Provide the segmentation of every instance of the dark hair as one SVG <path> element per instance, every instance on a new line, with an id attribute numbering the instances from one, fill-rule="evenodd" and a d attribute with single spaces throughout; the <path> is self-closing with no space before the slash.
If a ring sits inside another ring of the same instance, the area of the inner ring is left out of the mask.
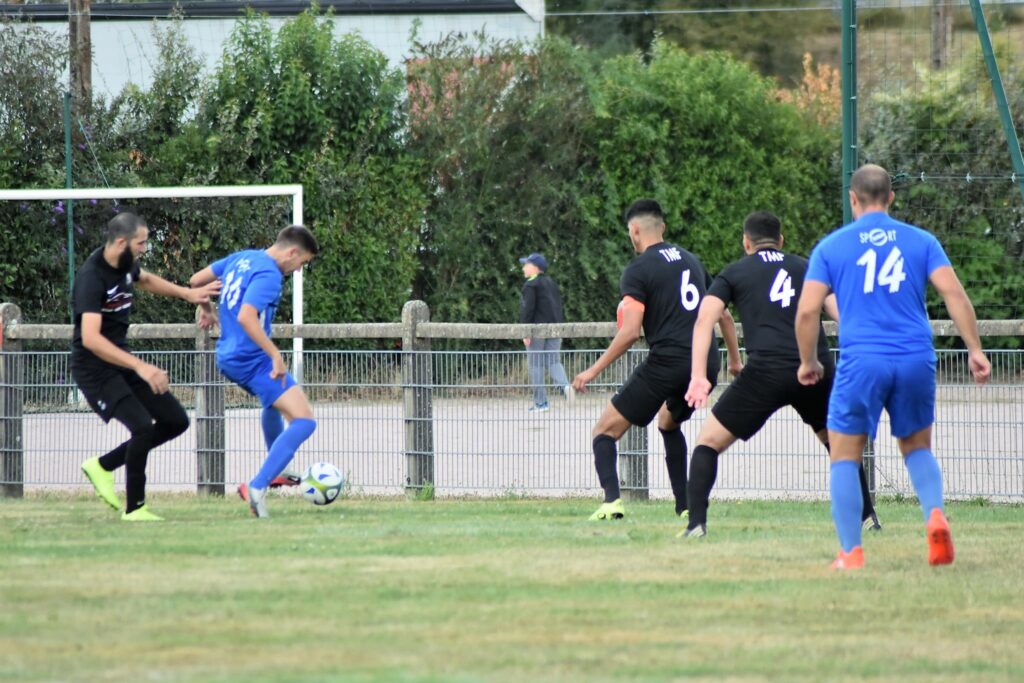
<path id="1" fill-rule="evenodd" d="M 660 205 L 655 199 L 638 199 L 625 211 L 624 220 L 627 226 L 634 218 L 648 216 L 656 218 L 664 223 L 664 215 Z"/>
<path id="2" fill-rule="evenodd" d="M 743 229 L 745 235 L 753 242 L 769 241 L 778 242 L 781 238 L 781 221 L 777 216 L 768 211 L 757 211 L 749 214 L 744 220 Z"/>
<path id="3" fill-rule="evenodd" d="M 135 235 L 139 228 L 147 225 L 145 219 L 129 211 L 122 211 L 107 222 L 105 230 L 106 242 L 108 244 L 112 243 L 119 238 L 124 238 L 129 241 Z"/>
<path id="4" fill-rule="evenodd" d="M 276 240 L 276 244 L 288 247 L 295 246 L 313 255 L 317 254 L 319 250 L 317 241 L 309 229 L 301 225 L 293 225 L 283 229 L 279 232 Z"/>
<path id="5" fill-rule="evenodd" d="M 850 188 L 856 195 L 861 203 L 871 204 L 886 203 L 892 190 L 891 180 L 887 171 L 879 165 L 867 164 L 858 169 L 852 176 Z"/>

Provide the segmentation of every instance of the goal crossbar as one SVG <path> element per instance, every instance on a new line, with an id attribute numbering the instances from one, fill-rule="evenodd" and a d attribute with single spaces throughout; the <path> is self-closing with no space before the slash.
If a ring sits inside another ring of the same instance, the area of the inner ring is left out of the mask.
<path id="1" fill-rule="evenodd" d="M 303 224 L 303 186 L 299 184 L 271 185 L 164 187 L 98 188 L 20 189 L 0 189 L 0 201 L 48 201 L 102 199 L 181 198 L 253 197 L 290 196 L 292 203 L 292 224 Z M 293 322 L 298 325 L 303 323 L 303 269 L 294 272 L 293 295 Z M 296 379 L 301 382 L 302 368 L 302 338 L 295 338 L 293 348 L 294 352 L 293 369 Z"/>

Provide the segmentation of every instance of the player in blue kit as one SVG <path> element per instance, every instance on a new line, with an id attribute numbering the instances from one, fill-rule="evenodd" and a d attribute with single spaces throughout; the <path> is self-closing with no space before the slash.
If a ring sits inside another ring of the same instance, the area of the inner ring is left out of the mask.
<path id="1" fill-rule="evenodd" d="M 263 407 L 262 424 L 269 453 L 260 470 L 249 483 L 240 485 L 239 493 L 249 504 L 253 514 L 261 519 L 269 516 L 265 499 L 266 489 L 285 469 L 298 449 L 314 432 L 316 424 L 309 401 L 288 370 L 280 351 L 270 338 L 272 321 L 280 300 L 283 278 L 301 268 L 317 254 L 319 247 L 312 233 L 303 226 L 293 225 L 282 230 L 273 245 L 265 250 L 248 250 L 237 252 L 212 264 L 192 276 L 192 287 L 198 287 L 218 279 L 222 281 L 220 301 L 221 335 L 217 344 L 217 362 L 222 374 L 259 399 Z M 200 323 L 208 323 L 213 314 L 212 308 L 203 306 Z M 286 429 L 283 423 L 282 414 L 289 423 Z"/>
<path id="2" fill-rule="evenodd" d="M 832 514 L 841 547 L 832 569 L 857 569 L 865 564 L 861 544 L 861 500 L 857 474 L 868 435 L 874 438 L 881 412 L 885 407 L 925 518 L 930 565 L 952 564 L 955 552 L 944 511 L 941 471 L 931 449 L 936 387 L 936 359 L 925 304 L 925 291 L 929 282 L 938 290 L 967 348 L 969 367 L 977 384 L 987 382 L 991 365 L 982 351 L 974 309 L 938 240 L 927 231 L 891 218 L 887 211 L 894 197 L 888 172 L 876 165 L 864 165 L 851 178 L 850 202 L 855 221 L 828 235 L 813 249 L 798 306 L 795 326 L 801 361 L 797 376 L 802 384 L 813 385 L 823 377 L 823 368 L 816 355 L 821 306 L 830 291 L 836 295 L 840 319 L 839 340 L 840 358 L 831 395 L 827 422 L 831 452 L 830 486 Z"/>

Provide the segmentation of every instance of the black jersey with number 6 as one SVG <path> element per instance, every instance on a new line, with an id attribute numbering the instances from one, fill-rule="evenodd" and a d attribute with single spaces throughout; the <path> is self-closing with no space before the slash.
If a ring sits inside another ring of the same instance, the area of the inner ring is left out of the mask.
<path id="1" fill-rule="evenodd" d="M 748 358 L 764 366 L 794 368 L 799 366 L 800 357 L 795 335 L 794 323 L 798 300 L 803 285 L 808 263 L 806 259 L 767 247 L 727 266 L 714 280 L 707 293 L 720 299 L 727 305 L 732 302 L 738 310 Z M 818 356 L 824 364 L 831 364 L 831 359 L 823 329 L 819 329 Z"/>
<path id="2" fill-rule="evenodd" d="M 711 281 L 702 264 L 696 256 L 682 248 L 663 242 L 649 247 L 626 267 L 620 281 L 621 296 L 630 296 L 644 305 L 643 328 L 651 354 L 688 356 L 692 345 L 692 335 L 699 305 Z"/>

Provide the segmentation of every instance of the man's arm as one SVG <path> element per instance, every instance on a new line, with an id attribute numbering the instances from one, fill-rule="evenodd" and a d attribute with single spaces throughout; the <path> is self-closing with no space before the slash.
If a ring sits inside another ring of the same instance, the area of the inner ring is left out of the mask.
<path id="1" fill-rule="evenodd" d="M 821 311 L 830 288 L 822 282 L 811 280 L 805 280 L 799 301 L 795 322 L 795 332 L 800 354 L 801 362 L 798 372 L 798 380 L 805 385 L 813 385 L 823 377 L 824 370 L 817 357 L 817 345 Z"/>
<path id="2" fill-rule="evenodd" d="M 633 299 L 629 299 L 632 303 L 624 306 L 622 310 L 622 324 L 606 350 L 591 367 L 577 375 L 573 381 L 573 386 L 576 390 L 583 391 L 588 383 L 592 381 L 605 369 L 630 349 L 635 341 L 640 337 L 642 326 L 644 309 L 643 305 Z"/>
<path id="3" fill-rule="evenodd" d="M 141 270 L 137 284 L 141 290 L 168 297 L 179 298 L 196 305 L 209 305 L 210 297 L 218 295 L 221 285 L 220 281 L 215 279 L 196 288 L 187 288 L 174 284 L 163 278 L 145 270 Z"/>
<path id="4" fill-rule="evenodd" d="M 238 322 L 252 340 L 272 359 L 273 367 L 271 374 L 271 379 L 281 378 L 284 385 L 287 367 L 279 350 L 264 331 L 259 319 L 260 312 L 251 304 L 242 303 L 237 318 Z"/>
<path id="5" fill-rule="evenodd" d="M 710 347 L 713 329 L 716 321 L 722 319 L 726 309 L 724 301 L 716 296 L 707 295 L 701 302 L 694 327 L 691 345 L 691 378 L 685 398 L 691 407 L 704 407 L 712 387 L 706 377 L 707 369 L 707 358 Z M 734 324 L 731 330 L 734 344 L 736 342 L 735 329 Z"/>
<path id="6" fill-rule="evenodd" d="M 727 348 L 727 358 L 728 370 L 733 377 L 738 376 L 741 371 L 743 366 L 738 344 L 738 337 L 736 329 L 735 321 L 728 308 L 724 308 L 723 314 L 718 321 L 723 340 L 725 341 Z"/>
<path id="7" fill-rule="evenodd" d="M 212 266 L 208 266 L 191 276 L 190 281 L 190 287 L 195 288 L 200 288 L 214 282 L 218 282 L 219 278 L 214 271 Z M 200 311 L 198 326 L 203 329 L 209 329 L 217 324 L 217 314 L 212 305 L 208 302 L 198 304 Z"/>
<path id="8" fill-rule="evenodd" d="M 154 393 L 159 394 L 165 393 L 169 387 L 169 379 L 167 373 L 159 367 L 146 363 L 132 354 L 114 344 L 101 334 L 102 314 L 94 313 L 83 313 L 81 317 L 81 330 L 83 346 L 103 361 L 113 365 L 133 370 L 141 378 L 147 382 Z"/>
<path id="9" fill-rule="evenodd" d="M 943 298 L 946 307 L 968 350 L 969 366 L 976 383 L 983 384 L 990 378 L 991 366 L 981 347 L 980 335 L 978 331 L 975 311 L 971 302 L 955 272 L 951 266 L 940 266 L 931 273 L 929 280 Z"/>
<path id="10" fill-rule="evenodd" d="M 840 319 L 840 316 L 836 297 L 834 293 L 830 293 L 825 299 L 824 306 L 825 313 L 834 321 L 838 323 Z"/>
<path id="11" fill-rule="evenodd" d="M 536 305 L 536 288 L 528 282 L 524 284 L 521 295 L 520 316 L 520 323 L 525 324 L 534 322 L 534 317 Z M 530 342 L 530 338 L 523 338 L 524 345 L 529 346 Z"/>

